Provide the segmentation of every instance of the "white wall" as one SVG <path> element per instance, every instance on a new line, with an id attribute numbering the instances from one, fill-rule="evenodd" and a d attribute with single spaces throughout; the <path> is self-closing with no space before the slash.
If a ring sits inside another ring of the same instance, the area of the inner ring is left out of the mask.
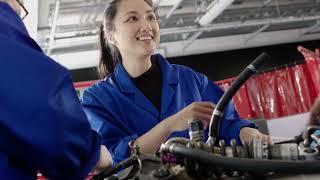
<path id="1" fill-rule="evenodd" d="M 309 113 L 303 113 L 301 114 L 300 114 L 284 117 L 268 120 L 267 123 L 269 134 L 269 135 L 273 137 L 273 141 L 276 142 L 285 140 L 290 139 L 298 135 L 305 130 L 306 125 L 309 117 Z"/>
<path id="2" fill-rule="evenodd" d="M 38 10 L 39 5 L 38 1 L 40 0 L 25 0 L 24 2 L 24 6 L 25 6 L 29 13 L 28 16 L 22 21 L 24 22 L 29 33 L 31 37 L 37 41 L 38 39 L 38 32 L 37 34 L 38 28 Z"/>

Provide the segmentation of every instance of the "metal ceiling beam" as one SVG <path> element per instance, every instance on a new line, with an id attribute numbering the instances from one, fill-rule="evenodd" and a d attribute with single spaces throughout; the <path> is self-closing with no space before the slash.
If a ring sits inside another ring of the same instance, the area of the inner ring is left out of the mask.
<path id="1" fill-rule="evenodd" d="M 199 32 L 195 32 L 187 41 L 187 43 L 188 44 L 184 45 L 183 50 L 184 50 L 194 42 L 203 32 L 204 31 L 197 31 Z"/>
<path id="2" fill-rule="evenodd" d="M 227 22 L 234 21 L 242 16 L 247 18 L 241 20 L 250 20 L 255 15 L 254 19 L 269 18 L 279 18 L 279 13 L 276 6 L 268 6 L 262 9 L 258 6 L 254 8 L 239 8 L 238 5 L 232 5 L 228 7 L 228 8 L 218 20 L 220 24 L 222 22 Z M 195 24 L 195 19 L 200 14 L 195 14 L 195 10 L 194 7 L 186 6 L 187 1 L 184 1 L 183 8 L 175 10 L 174 15 L 171 15 L 170 20 L 166 21 L 165 16 L 167 15 L 168 11 L 170 11 L 169 6 L 163 7 L 159 7 L 158 10 L 161 20 L 166 22 L 166 26 L 161 25 L 161 27 L 175 27 L 180 26 L 175 23 L 180 19 L 183 18 L 185 25 L 190 25 Z M 81 28 L 89 25 L 92 28 L 96 28 L 96 25 L 88 24 L 82 23 L 84 24 L 79 25 L 78 20 L 70 21 L 70 20 L 74 19 L 78 19 L 84 11 L 83 10 L 71 13 L 72 14 L 63 14 L 62 9 L 62 4 L 61 2 L 59 12 L 59 16 L 63 17 L 63 19 L 68 19 L 69 21 L 59 21 L 57 30 L 68 31 L 73 31 L 68 27 L 73 27 L 77 30 L 85 30 Z M 308 3 L 299 3 L 297 7 L 295 4 L 290 5 L 280 6 L 282 15 L 287 17 L 291 16 L 295 17 L 297 10 L 308 13 L 313 8 L 315 12 L 314 14 L 318 13 L 315 4 L 310 2 Z M 97 8 L 96 11 L 99 15 L 97 19 L 100 22 L 102 19 L 102 11 L 100 6 L 93 6 L 92 8 Z M 263 14 L 264 12 L 269 13 L 270 16 L 266 17 L 265 18 Z M 39 30 L 40 29 L 47 26 L 40 24 Z M 231 6 L 238 7 L 232 9 Z M 62 22 L 63 26 L 59 24 Z M 178 1 L 174 1 L 175 3 Z"/>
<path id="3" fill-rule="evenodd" d="M 184 0 L 178 0 L 176 3 L 170 10 L 167 14 L 165 18 L 168 19 L 170 18 L 173 13 L 180 5 L 183 1 Z"/>
<path id="4" fill-rule="evenodd" d="M 309 17 L 305 17 L 293 18 L 287 17 L 289 18 L 279 18 L 271 20 L 270 19 L 264 20 L 255 20 L 243 22 L 219 23 L 221 24 L 212 24 L 208 26 L 204 27 L 196 26 L 197 25 L 191 26 L 187 26 L 176 28 L 169 28 L 161 29 L 160 31 L 160 35 L 182 34 L 183 33 L 193 33 L 199 31 L 211 31 L 229 29 L 254 26 L 263 26 L 267 24 L 274 25 L 285 23 L 289 23 L 302 22 L 307 21 L 320 20 L 320 16 L 311 16 Z M 83 31 L 79 31 L 59 33 L 54 36 L 60 39 L 59 41 L 63 41 L 63 39 L 73 39 L 80 38 L 79 35 L 84 34 L 88 32 L 89 36 L 84 36 L 92 39 L 96 39 L 96 34 L 91 30 L 87 30 Z M 92 34 L 91 36 L 89 35 Z"/>
<path id="5" fill-rule="evenodd" d="M 249 41 L 255 37 L 260 33 L 267 29 L 270 25 L 271 24 L 267 24 L 261 27 L 261 28 L 254 32 L 245 40 L 245 44 L 249 43 L 247 42 Z"/>
<path id="6" fill-rule="evenodd" d="M 278 6 L 295 5 L 299 6 L 308 3 L 310 4 L 311 3 L 310 0 L 282 0 L 277 2 L 273 0 L 269 2 L 270 1 L 263 1 L 265 2 L 257 1 L 249 1 L 245 0 L 245 3 L 234 5 L 229 6 L 229 8 L 230 10 L 246 8 L 259 8 L 269 6 L 275 6 L 280 5 Z"/>
<path id="7" fill-rule="evenodd" d="M 201 17 L 198 23 L 202 26 L 205 26 L 209 24 L 216 18 L 230 5 L 235 1 L 233 0 L 214 0 L 209 6 L 207 13 Z"/>
<path id="8" fill-rule="evenodd" d="M 190 33 L 198 31 L 205 31 L 220 30 L 234 28 L 240 27 L 259 26 L 267 24 L 273 25 L 274 24 L 289 23 L 305 21 L 314 20 L 319 20 L 320 16 L 311 16 L 309 17 L 299 17 L 291 18 L 293 17 L 281 18 L 273 19 L 259 20 L 255 20 L 243 22 L 233 22 L 229 23 L 213 24 L 208 25 L 210 26 L 200 27 L 195 25 L 193 26 L 188 26 L 176 28 L 169 28 L 160 30 L 160 35 L 176 34 L 183 33 Z"/>
<path id="9" fill-rule="evenodd" d="M 320 19 L 318 20 L 317 21 L 315 24 L 304 31 L 302 32 L 300 36 L 302 36 L 310 32 L 311 32 L 316 29 L 320 27 Z"/>
<path id="10" fill-rule="evenodd" d="M 166 15 L 165 18 L 165 19 L 160 20 L 161 24 L 161 25 L 165 25 L 174 12 L 180 5 L 183 1 L 184 0 L 177 0 L 177 1 L 169 11 Z"/>
<path id="11" fill-rule="evenodd" d="M 153 5 L 154 7 L 158 7 L 158 5 L 159 5 L 161 0 L 153 0 Z"/>
<path id="12" fill-rule="evenodd" d="M 235 1 L 233 0 L 214 0 L 209 6 L 207 13 L 201 17 L 198 23 L 202 26 L 206 26 L 209 24 L 216 18 L 230 5 Z M 191 36 L 188 42 L 183 48 L 183 50 L 184 50 L 194 42 L 203 32 L 204 31 L 197 31 Z"/>
<path id="13" fill-rule="evenodd" d="M 60 0 L 56 0 L 55 6 L 54 13 L 53 17 L 52 22 L 49 38 L 48 44 L 48 48 L 46 52 L 48 56 L 49 54 L 50 56 L 52 48 L 51 49 L 54 44 L 54 38 L 56 30 L 57 25 L 57 21 L 58 17 L 60 4 Z"/>
<path id="14" fill-rule="evenodd" d="M 299 42 L 311 40 L 320 40 L 319 34 L 312 34 L 297 38 L 299 33 L 302 29 L 294 29 L 296 30 L 291 30 L 271 32 L 264 32 L 252 41 L 245 45 L 243 35 L 238 35 L 225 37 L 205 38 L 197 39 L 189 46 L 187 51 L 183 50 L 183 47 L 186 41 L 180 41 L 165 43 L 161 43 L 160 47 L 165 53 L 166 57 L 174 57 L 207 53 L 238 49 L 248 48 L 285 43 Z M 91 67 L 97 66 L 98 62 L 98 51 L 99 50 L 95 49 L 91 51 L 79 52 L 68 52 L 68 47 L 60 47 L 60 51 L 55 51 L 56 54 L 55 59 L 63 65 L 70 69 L 75 69 Z M 70 61 L 70 59 L 77 59 L 74 61 Z"/>

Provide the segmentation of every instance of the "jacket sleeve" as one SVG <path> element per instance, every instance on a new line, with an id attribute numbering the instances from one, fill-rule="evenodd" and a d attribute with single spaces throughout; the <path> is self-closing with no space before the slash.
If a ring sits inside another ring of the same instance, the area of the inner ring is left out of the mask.
<path id="1" fill-rule="evenodd" d="M 108 112 L 108 109 L 102 107 L 92 95 L 86 91 L 85 91 L 83 95 L 82 102 L 83 108 L 86 114 L 91 126 L 91 128 L 95 130 L 101 136 L 102 142 L 108 149 L 111 154 L 113 159 L 113 163 L 116 164 L 123 160 L 127 158 L 131 155 L 131 150 L 128 144 L 133 140 L 134 140 L 139 136 L 135 133 L 127 131 L 130 128 L 122 126 L 122 123 L 118 123 L 116 117 L 113 117 L 112 113 Z"/>
<path id="2" fill-rule="evenodd" d="M 220 126 L 220 130 L 218 139 L 224 139 L 228 145 L 232 139 L 236 140 L 238 144 L 242 144 L 240 140 L 239 135 L 241 128 L 246 127 L 257 128 L 254 124 L 249 121 L 244 119 L 240 119 L 238 115 L 232 102 L 232 100 L 226 107 L 223 113 L 223 117 L 221 119 Z M 223 94 L 223 90 L 211 81 L 209 81 L 207 77 L 201 74 L 199 74 L 202 83 L 201 90 L 202 97 L 204 101 L 210 101 L 216 104 L 217 104 L 219 100 Z"/>
<path id="3" fill-rule="evenodd" d="M 48 121 L 46 126 L 52 130 L 44 132 L 45 129 L 42 130 L 43 134 L 52 134 L 51 142 L 48 141 L 46 146 L 53 151 L 51 156 L 48 157 L 46 161 L 49 167 L 47 171 L 45 169 L 43 174 L 48 174 L 48 177 L 56 177 L 64 179 L 70 176 L 70 179 L 78 179 L 87 176 L 96 164 L 99 158 L 100 152 L 100 144 L 101 146 L 100 138 L 96 132 L 92 130 L 76 94 L 73 87 L 70 77 L 63 78 L 57 85 L 56 89 L 52 89 L 48 99 L 49 112 L 43 115 Z M 53 145 L 52 142 L 56 142 Z M 53 167 L 50 167 L 52 163 Z M 46 154 L 51 151 L 49 150 Z"/>
<path id="4" fill-rule="evenodd" d="M 100 140 L 97 134 L 91 130 L 89 124 L 73 89 L 70 78 L 61 77 L 54 89 L 48 92 L 47 97 L 43 97 L 43 93 L 41 89 L 37 89 L 33 90 L 34 95 L 28 94 L 23 95 L 13 92 L 0 93 L 8 98 L 1 98 L 1 103 L 0 108 L 3 112 L 0 119 L 0 143 L 1 151 L 6 153 L 9 156 L 19 161 L 19 163 L 29 168 L 41 170 L 46 177 L 54 179 L 77 179 L 87 175 L 95 165 L 99 157 L 100 149 Z M 33 96 L 32 98 L 24 97 L 26 96 Z M 23 87 L 32 89 L 34 87 Z"/>
<path id="5" fill-rule="evenodd" d="M 80 179 L 85 176 L 95 165 L 99 157 L 100 149 L 100 140 L 98 135 L 92 131 L 80 104 L 76 94 L 68 71 L 45 55 L 33 44 L 28 44 L 33 41 L 26 33 L 22 33 L 24 28 L 18 28 L 24 24 L 15 22 L 21 20 L 17 18 L 14 11 L 5 3 L 0 3 L 0 47 L 1 51 L 0 58 L 0 82 L 1 86 L 0 91 L 0 148 L 2 153 L 6 154 L 9 160 L 15 162 L 19 162 L 19 166 L 32 170 L 41 170 L 48 178 L 57 179 Z"/>

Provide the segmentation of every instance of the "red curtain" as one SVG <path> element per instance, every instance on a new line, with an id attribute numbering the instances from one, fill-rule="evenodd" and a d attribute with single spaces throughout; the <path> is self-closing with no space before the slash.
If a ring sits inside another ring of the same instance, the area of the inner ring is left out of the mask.
<path id="1" fill-rule="evenodd" d="M 261 84 L 262 90 L 262 92 L 260 92 L 264 98 L 265 102 L 263 105 L 264 113 L 264 118 L 268 119 L 273 118 L 275 118 L 281 116 L 281 113 L 279 95 L 277 89 L 276 76 L 275 72 L 268 72 L 259 75 L 259 79 Z"/>
<path id="2" fill-rule="evenodd" d="M 240 117 L 245 118 L 252 118 L 256 117 L 256 116 L 252 109 L 251 104 L 250 104 L 248 95 L 247 90 L 247 86 L 244 84 L 235 95 L 233 98 L 233 100 L 235 107 L 238 112 Z"/>
<path id="3" fill-rule="evenodd" d="M 312 80 L 315 86 L 316 91 L 317 95 L 320 95 L 320 65 L 319 60 L 317 60 L 314 58 L 309 57 L 309 58 L 306 59 L 306 61 L 309 71 L 311 75 Z"/>
<path id="4" fill-rule="evenodd" d="M 297 113 L 308 112 L 311 107 L 316 97 L 316 91 L 312 80 L 306 64 L 300 64 L 289 68 L 290 73 L 293 80 L 294 89 L 296 98 L 295 98 L 297 106 Z"/>
<path id="5" fill-rule="evenodd" d="M 262 118 L 269 119 L 301 113 L 309 111 L 316 97 L 320 95 L 320 50 L 318 49 L 314 52 L 298 46 L 298 50 L 304 55 L 306 62 L 305 64 L 301 64 L 260 74 L 252 77 L 242 86 L 233 98 L 233 102 L 241 118 Z M 223 90 L 227 90 L 235 78 L 228 79 L 216 82 Z"/>
<path id="6" fill-rule="evenodd" d="M 228 79 L 227 79 L 215 82 L 223 91 L 225 91 L 229 88 L 231 83 L 232 83 L 234 78 L 230 78 Z"/>
<path id="7" fill-rule="evenodd" d="M 260 74 L 249 79 L 246 83 L 249 100 L 249 104 L 251 105 L 251 108 L 257 117 L 262 117 L 266 119 L 270 119 L 285 116 L 306 112 L 310 109 L 316 97 L 316 91 L 312 80 L 306 64 L 300 64 L 294 66 L 276 70 L 271 72 Z"/>
<path id="8" fill-rule="evenodd" d="M 277 92 L 279 99 L 279 116 L 286 116 L 291 115 L 297 113 L 298 109 L 298 102 L 297 102 L 295 89 L 292 76 L 289 68 L 283 68 L 285 69 L 276 70 L 275 73 L 276 80 Z"/>
<path id="9" fill-rule="evenodd" d="M 252 118 L 256 117 L 254 113 L 251 108 L 250 103 L 248 98 L 247 89 L 246 85 L 243 85 L 238 91 L 235 95 L 232 100 L 234 103 L 236 109 L 240 117 L 245 118 Z M 231 84 L 235 79 L 236 78 L 232 78 L 224 80 L 215 82 L 217 84 L 225 91 L 229 88 Z"/>
<path id="10" fill-rule="evenodd" d="M 264 109 L 263 107 L 265 103 L 264 97 L 262 93 L 260 93 L 264 90 L 262 90 L 262 86 L 261 84 L 258 76 L 254 76 L 247 80 L 247 81 L 245 84 L 247 88 L 248 100 L 250 104 L 252 112 L 252 117 L 255 118 L 264 118 Z"/>
<path id="11" fill-rule="evenodd" d="M 299 46 L 298 49 L 304 57 L 313 82 L 316 92 L 319 97 L 320 93 L 320 62 L 319 53 L 319 49 L 315 49 L 317 50 L 314 52 L 308 49 Z"/>

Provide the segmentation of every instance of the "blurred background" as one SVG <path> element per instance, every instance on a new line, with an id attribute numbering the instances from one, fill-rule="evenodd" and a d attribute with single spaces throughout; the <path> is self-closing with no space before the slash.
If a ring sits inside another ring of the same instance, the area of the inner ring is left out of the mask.
<path id="1" fill-rule="evenodd" d="M 307 112 L 314 100 L 320 93 L 320 70 L 318 48 L 320 48 L 320 0 L 154 0 L 154 4 L 158 11 L 161 37 L 161 43 L 157 52 L 168 58 L 171 63 L 182 64 L 190 67 L 206 75 L 213 81 L 219 84 L 223 89 L 227 89 L 236 76 L 256 57 L 261 53 L 267 51 L 273 59 L 261 69 L 260 74 L 250 79 L 234 99 L 237 108 L 241 117 L 258 120 L 268 120 L 269 127 L 273 126 L 273 122 L 286 122 L 285 126 L 296 124 L 296 129 L 292 127 L 290 133 L 274 132 L 281 125 L 277 124 L 271 130 L 274 135 L 284 136 L 296 133 L 307 118 Z M 102 19 L 103 13 L 107 0 L 25 0 L 24 3 L 30 13 L 24 21 L 27 26 L 32 37 L 36 39 L 45 53 L 70 70 L 79 94 L 87 87 L 97 80 L 96 69 L 98 62 L 97 31 Z M 302 53 L 297 50 L 298 45 L 306 48 Z M 284 120 L 271 121 L 279 118 Z"/>
<path id="2" fill-rule="evenodd" d="M 174 62 L 188 65 L 206 74 L 214 80 L 220 80 L 235 75 L 253 58 L 263 50 L 268 50 L 275 59 L 269 67 L 284 64 L 291 61 L 298 61 L 303 59 L 295 49 L 297 44 L 312 48 L 318 47 L 320 36 L 320 0 L 153 0 L 158 10 L 161 33 L 161 44 L 158 51 Z M 92 72 L 97 64 L 97 27 L 100 25 L 107 0 L 25 0 L 25 5 L 29 8 L 30 14 L 25 21 L 28 26 L 32 36 L 36 38 L 44 50 L 56 60 L 74 72 L 74 81 L 81 81 L 97 78 Z M 214 72 L 218 70 L 226 72 Z M 254 47 L 265 47 L 256 49 Z"/>

